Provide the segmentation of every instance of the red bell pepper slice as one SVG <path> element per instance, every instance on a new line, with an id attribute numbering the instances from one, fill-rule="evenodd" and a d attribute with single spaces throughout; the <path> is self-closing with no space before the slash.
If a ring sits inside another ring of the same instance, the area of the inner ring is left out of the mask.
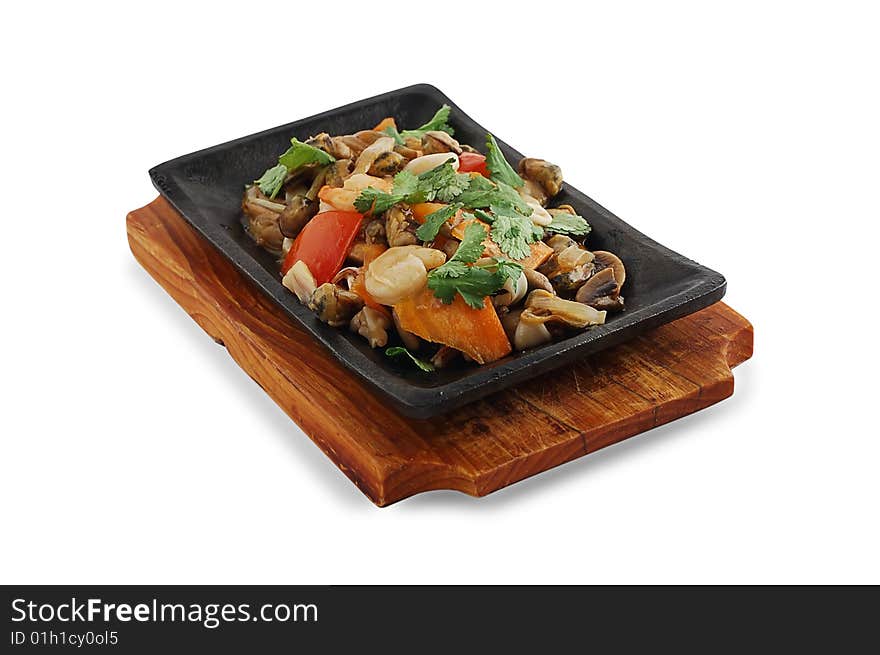
<path id="1" fill-rule="evenodd" d="M 342 266 L 351 249 L 360 228 L 363 215 L 357 212 L 335 211 L 327 211 L 315 215 L 305 226 L 297 237 L 284 259 L 281 270 L 283 275 L 298 261 L 303 261 L 308 267 L 318 285 L 331 281 Z"/>
<path id="2" fill-rule="evenodd" d="M 488 178 L 490 174 L 486 165 L 486 157 L 480 153 L 462 152 L 459 156 L 459 165 L 458 172 L 463 173 L 476 172 L 485 177 Z"/>

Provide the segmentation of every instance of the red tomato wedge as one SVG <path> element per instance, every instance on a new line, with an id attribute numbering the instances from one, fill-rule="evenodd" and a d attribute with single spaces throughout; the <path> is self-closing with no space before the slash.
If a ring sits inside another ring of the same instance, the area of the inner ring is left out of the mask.
<path id="1" fill-rule="evenodd" d="M 487 178 L 490 175 L 486 165 L 486 157 L 480 153 L 462 152 L 459 156 L 459 167 L 458 172 L 463 173 L 475 172 Z"/>
<path id="2" fill-rule="evenodd" d="M 298 261 L 303 261 L 308 267 L 318 285 L 329 282 L 341 268 L 358 234 L 363 216 L 358 212 L 329 211 L 317 214 L 308 222 L 297 237 L 285 258 L 281 270 L 283 275 Z"/>

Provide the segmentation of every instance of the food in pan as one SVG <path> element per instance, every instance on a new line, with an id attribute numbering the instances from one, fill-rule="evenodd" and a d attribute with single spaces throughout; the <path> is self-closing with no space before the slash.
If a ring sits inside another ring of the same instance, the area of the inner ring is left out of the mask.
<path id="1" fill-rule="evenodd" d="M 611 252 L 589 250 L 584 244 L 592 228 L 570 205 L 550 206 L 563 183 L 561 168 L 542 159 L 523 158 L 514 170 L 491 135 L 486 135 L 485 156 L 472 146 L 458 142 L 449 123 L 450 107 L 443 105 L 427 123 L 416 129 L 399 130 L 393 118 L 386 118 L 373 128 L 348 135 L 317 134 L 304 142 L 292 138 L 290 148 L 246 190 L 241 201 L 249 234 L 260 246 L 280 255 L 282 283 L 324 322 L 359 334 L 374 348 L 386 348 L 386 354 L 428 371 L 463 360 L 485 365 L 518 350 L 529 349 L 605 322 L 607 314 L 624 309 L 625 264 Z"/>

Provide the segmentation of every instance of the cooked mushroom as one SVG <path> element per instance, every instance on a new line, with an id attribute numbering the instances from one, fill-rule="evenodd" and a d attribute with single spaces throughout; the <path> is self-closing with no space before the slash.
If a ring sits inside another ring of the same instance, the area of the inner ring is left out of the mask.
<path id="1" fill-rule="evenodd" d="M 302 304 L 307 304 L 313 293 L 317 287 L 316 282 L 309 268 L 304 262 L 300 260 L 294 263 L 282 279 L 282 284 L 296 295 Z"/>
<path id="2" fill-rule="evenodd" d="M 567 237 L 555 236 L 546 242 L 554 249 L 554 254 L 538 268 L 538 271 L 547 277 L 554 289 L 558 292 L 570 292 L 579 288 L 594 273 L 593 254 L 582 248 L 573 241 Z M 569 241 L 570 245 L 564 245 Z"/>
<path id="3" fill-rule="evenodd" d="M 323 186 L 326 175 L 326 167 L 319 170 L 305 194 L 293 196 L 279 216 L 279 227 L 282 234 L 286 237 L 294 238 L 310 219 L 318 212 L 318 205 L 316 201 L 319 190 Z"/>
<path id="4" fill-rule="evenodd" d="M 378 155 L 368 169 L 368 174 L 376 176 L 386 176 L 393 175 L 400 171 L 407 162 L 404 156 L 393 150 L 389 150 Z"/>
<path id="5" fill-rule="evenodd" d="M 411 350 L 417 350 L 421 344 L 419 337 L 401 327 L 400 321 L 396 311 L 392 307 L 392 318 L 397 332 L 401 340 L 406 347 Z"/>
<path id="6" fill-rule="evenodd" d="M 619 311 L 623 309 L 623 299 L 619 294 L 619 285 L 615 278 L 614 272 L 611 267 L 607 267 L 594 274 L 578 291 L 575 297 L 576 301 L 601 310 L 612 311 Z"/>
<path id="7" fill-rule="evenodd" d="M 365 244 L 386 244 L 386 230 L 385 223 L 382 219 L 374 218 L 369 220 L 364 227 Z"/>
<path id="8" fill-rule="evenodd" d="M 279 214 L 285 209 L 285 205 L 271 201 L 261 192 L 257 186 L 252 186 L 247 189 L 242 202 L 242 208 L 247 220 L 248 232 L 257 244 L 277 253 L 281 251 L 284 237 L 279 226 Z"/>
<path id="9" fill-rule="evenodd" d="M 550 198 L 554 196 L 560 191 L 563 181 L 563 176 L 560 167 L 542 159 L 530 158 L 524 158 L 519 163 L 518 169 L 520 174 L 523 178 L 531 180 L 539 184 Z"/>
<path id="10" fill-rule="evenodd" d="M 368 340 L 370 346 L 374 348 L 387 346 L 388 338 L 387 331 L 390 327 L 390 322 L 385 314 L 369 306 L 365 306 L 351 318 L 350 325 L 350 329 L 364 337 Z"/>
<path id="11" fill-rule="evenodd" d="M 542 273 L 528 267 L 524 267 L 523 272 L 528 283 L 528 290 L 542 289 L 555 294 L 555 290 L 547 277 Z"/>
<path id="12" fill-rule="evenodd" d="M 385 216 L 385 233 L 389 246 L 403 246 L 416 244 L 418 240 L 415 233 L 418 226 L 413 217 L 412 211 L 408 206 L 402 205 L 395 205 L 386 211 Z"/>
<path id="13" fill-rule="evenodd" d="M 503 328 L 510 342 L 514 342 L 515 333 L 519 320 L 521 314 L 524 308 L 520 307 L 506 312 L 499 316 Z"/>
<path id="14" fill-rule="evenodd" d="M 520 318 L 521 323 L 524 319 L 545 322 L 554 322 L 563 324 L 569 327 L 582 328 L 592 325 L 597 325 L 605 323 L 606 311 L 600 311 L 581 303 L 562 299 L 543 290 L 535 290 L 530 293 L 526 301 L 525 309 Z"/>
<path id="15" fill-rule="evenodd" d="M 624 284 L 626 279 L 625 268 L 621 260 L 615 254 L 605 251 L 594 251 L 594 265 L 597 270 L 601 270 L 607 268 L 611 268 L 614 273 L 614 277 L 618 284 L 618 293 Z"/>
<path id="16" fill-rule="evenodd" d="M 321 285 L 312 293 L 307 306 L 316 313 L 319 319 L 334 327 L 339 327 L 348 323 L 351 319 L 363 306 L 363 301 L 357 294 L 347 291 L 336 285 L 328 282 Z"/>
<path id="17" fill-rule="evenodd" d="M 422 145 L 422 150 L 424 154 L 452 152 L 459 155 L 463 150 L 457 140 L 447 133 L 442 131 L 428 131 L 423 136 L 421 141 Z"/>

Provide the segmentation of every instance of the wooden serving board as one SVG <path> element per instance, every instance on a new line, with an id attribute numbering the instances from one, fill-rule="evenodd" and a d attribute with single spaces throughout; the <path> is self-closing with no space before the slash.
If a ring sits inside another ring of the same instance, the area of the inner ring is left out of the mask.
<path id="1" fill-rule="evenodd" d="M 265 297 L 181 218 L 171 205 L 161 197 L 127 216 L 128 242 L 137 260 L 213 339 L 226 347 L 231 356 L 374 503 L 383 506 L 427 490 L 455 489 L 478 497 L 718 402 L 734 393 L 731 369 L 752 356 L 753 330 L 748 321 L 722 302 L 624 344 L 442 416 L 424 420 L 406 418 L 395 412 Z"/>

